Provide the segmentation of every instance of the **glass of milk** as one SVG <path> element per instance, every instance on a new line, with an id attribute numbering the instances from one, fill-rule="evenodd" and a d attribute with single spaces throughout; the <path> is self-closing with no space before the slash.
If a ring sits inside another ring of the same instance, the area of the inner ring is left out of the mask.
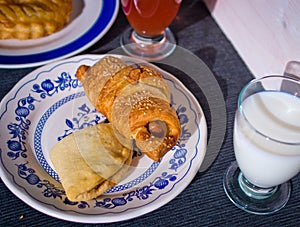
<path id="1" fill-rule="evenodd" d="M 291 183 L 290 179 L 297 175 L 300 171 L 300 80 L 291 77 L 277 76 L 269 76 L 255 79 L 246 85 L 242 90 L 238 98 L 238 107 L 235 115 L 233 143 L 236 160 L 227 170 L 225 174 L 223 184 L 226 194 L 236 206 L 248 212 L 256 214 L 268 214 L 273 213 L 284 207 L 288 200 L 291 192 Z"/>

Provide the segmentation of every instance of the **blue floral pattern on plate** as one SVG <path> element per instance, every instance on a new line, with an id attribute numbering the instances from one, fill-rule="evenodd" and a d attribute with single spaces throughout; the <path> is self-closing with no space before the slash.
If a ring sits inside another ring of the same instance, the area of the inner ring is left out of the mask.
<path id="1" fill-rule="evenodd" d="M 172 94 L 173 106 L 177 112 L 182 126 L 182 135 L 178 143 L 164 158 L 160 163 L 145 161 L 146 157 L 136 157 L 138 165 L 145 165 L 143 169 L 136 168 L 129 178 L 109 190 L 102 196 L 96 199 L 89 201 L 73 202 L 68 200 L 59 182 L 59 177 L 51 166 L 49 155 L 50 147 L 55 143 L 76 130 L 105 121 L 105 117 L 96 111 L 86 98 L 81 85 L 76 78 L 74 73 L 80 64 L 93 64 L 102 56 L 88 55 L 83 55 L 48 66 L 44 66 L 44 70 L 40 69 L 25 78 L 26 82 L 20 82 L 19 88 L 11 92 L 13 97 L 7 97 L 1 107 L 1 126 L 6 126 L 5 136 L 2 140 L 0 153 L 2 169 L 10 175 L 14 186 L 23 189 L 26 196 L 35 198 L 40 206 L 46 206 L 51 204 L 60 211 L 71 210 L 75 213 L 84 215 L 91 213 L 101 215 L 95 219 L 101 222 L 102 218 L 109 214 L 119 214 L 123 213 L 132 217 L 137 216 L 136 209 L 148 209 L 147 205 L 151 204 L 164 205 L 157 198 L 170 196 L 173 198 L 186 187 L 196 173 L 204 157 L 206 142 L 206 123 L 201 108 L 195 99 L 176 78 L 162 71 L 171 88 Z M 39 197 L 30 191 L 40 191 Z M 75 220 L 71 214 L 66 220 Z M 176 194 L 173 189 L 180 188 Z M 123 218 L 115 216 L 117 220 Z"/>

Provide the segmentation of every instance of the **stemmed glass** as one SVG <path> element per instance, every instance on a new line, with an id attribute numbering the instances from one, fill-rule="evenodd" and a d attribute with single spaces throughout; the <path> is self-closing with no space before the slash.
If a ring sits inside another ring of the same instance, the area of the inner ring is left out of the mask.
<path id="1" fill-rule="evenodd" d="M 235 117 L 233 142 L 236 161 L 227 170 L 224 177 L 223 182 L 224 189 L 227 195 L 236 206 L 250 213 L 259 214 L 270 214 L 275 212 L 284 207 L 288 200 L 291 192 L 291 186 L 290 179 L 300 172 L 300 80 L 291 77 L 275 76 L 269 76 L 258 79 L 255 79 L 246 85 L 242 90 L 238 99 L 238 106 Z"/>
<path id="2" fill-rule="evenodd" d="M 124 13 L 132 28 L 128 29 L 122 34 L 121 41 L 121 45 L 123 49 L 128 55 L 140 58 L 149 61 L 155 61 L 160 60 L 170 55 L 174 50 L 176 46 L 176 41 L 174 35 L 168 27 L 174 19 L 179 9 L 182 0 L 121 0 L 122 8 Z"/>

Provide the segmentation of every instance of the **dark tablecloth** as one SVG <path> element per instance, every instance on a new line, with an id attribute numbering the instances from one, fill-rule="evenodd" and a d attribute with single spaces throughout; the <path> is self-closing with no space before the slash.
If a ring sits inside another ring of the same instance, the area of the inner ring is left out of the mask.
<path id="1" fill-rule="evenodd" d="M 262 216 L 250 214 L 239 209 L 233 205 L 225 195 L 222 185 L 223 173 L 234 159 L 232 138 L 234 114 L 239 91 L 253 76 L 244 63 L 232 45 L 215 22 L 201 0 L 184 0 L 178 15 L 170 27 L 176 36 L 179 46 L 192 52 L 205 62 L 213 73 L 222 91 L 226 105 L 227 113 L 226 131 L 223 144 L 215 161 L 205 172 L 198 173 L 188 187 L 173 200 L 157 210 L 131 220 L 111 224 L 109 225 L 128 226 L 222 226 L 300 226 L 300 174 L 292 179 L 292 192 L 291 197 L 285 208 L 275 214 Z M 0 226 L 75 226 L 80 224 L 65 221 L 53 218 L 34 209 L 23 202 L 7 189 L 4 183 L 0 180 Z M 104 54 L 113 49 L 119 47 L 120 34 L 129 26 L 121 10 L 113 26 L 103 38 L 81 54 L 91 53 L 96 54 Z M 36 68 L 21 68 L 19 69 L 0 69 L 0 99 L 23 77 Z M 210 114 L 207 104 L 201 102 L 199 89 L 189 77 L 185 79 L 180 78 L 187 88 L 193 92 L 203 107 L 206 116 Z"/>

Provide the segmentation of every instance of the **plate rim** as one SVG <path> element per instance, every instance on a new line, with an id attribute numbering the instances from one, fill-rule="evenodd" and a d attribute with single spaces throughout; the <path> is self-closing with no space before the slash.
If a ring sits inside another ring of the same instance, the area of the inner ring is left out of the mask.
<path id="1" fill-rule="evenodd" d="M 24 68 L 40 66 L 48 64 L 52 62 L 57 61 L 68 58 L 81 52 L 88 48 L 94 44 L 98 41 L 107 33 L 114 23 L 117 17 L 119 11 L 120 5 L 119 0 L 102 0 L 101 7 L 99 13 L 95 22 L 91 24 L 89 29 L 83 34 L 78 37 L 70 43 L 66 43 L 61 46 L 55 46 L 49 50 L 44 52 L 38 52 L 30 54 L 20 55 L 0 55 L 0 68 L 14 69 L 15 68 Z M 106 24 L 102 24 L 103 28 L 99 29 L 99 24 L 101 24 L 101 17 L 107 17 L 108 21 L 106 21 Z M 105 9 L 106 6 L 112 7 L 112 12 L 106 12 Z M 33 59 L 31 60 L 23 60 L 26 62 L 18 63 L 21 59 Z M 87 0 L 82 0 L 87 4 L 92 3 Z M 44 60 L 33 60 L 40 57 Z M 90 37 L 88 36 L 90 33 L 94 34 Z M 84 40 L 87 36 L 89 40 Z M 63 50 L 64 52 L 63 54 L 59 53 Z M 98 8 L 94 9 L 98 11 Z M 74 43 L 77 43 L 75 47 Z M 47 57 L 48 54 L 51 57 Z"/>
<path id="2" fill-rule="evenodd" d="M 188 97 L 192 98 L 191 102 L 196 102 L 198 105 L 197 110 L 200 109 L 202 116 L 199 120 L 199 126 L 203 125 L 203 129 L 199 127 L 199 131 L 200 133 L 198 137 L 199 142 L 196 147 L 199 151 L 195 152 L 195 155 L 191 158 L 190 162 L 194 161 L 198 157 L 196 157 L 199 152 L 203 151 L 201 161 L 198 167 L 192 169 L 192 172 L 188 171 L 166 192 L 160 194 L 153 200 L 143 205 L 150 208 L 148 209 L 144 209 L 137 215 L 128 215 L 128 211 L 131 212 L 137 209 L 137 207 L 130 207 L 124 211 L 121 212 L 106 212 L 111 220 L 103 222 L 103 218 L 107 220 L 107 216 L 102 216 L 96 221 L 92 218 L 88 221 L 82 221 L 82 217 L 86 216 L 90 217 L 96 214 L 80 214 L 75 211 L 59 211 L 59 208 L 51 204 L 47 204 L 41 201 L 37 198 L 32 197 L 27 191 L 26 187 L 21 186 L 15 181 L 13 182 L 5 177 L 1 177 L 3 182 L 15 196 L 30 206 L 38 211 L 53 217 L 67 221 L 85 223 L 109 223 L 128 220 L 145 214 L 153 211 L 168 203 L 181 193 L 190 183 L 197 173 L 204 159 L 207 146 L 207 124 L 203 110 L 199 102 L 195 97 L 180 80 L 167 71 L 160 69 L 171 75 L 172 79 L 176 81 L 175 85 L 185 88 L 185 92 L 188 92 Z M 80 55 L 67 59 L 49 64 L 32 71 L 25 76 L 5 95 L 0 104 L 0 108 L 2 109 L 3 104 L 6 103 L 4 112 L 0 115 L 0 121 L 7 110 L 8 102 L 13 101 L 24 85 L 24 80 L 28 83 L 33 80 L 37 79 L 39 72 L 46 72 L 68 61 L 74 61 L 86 58 L 100 58 L 107 55 L 105 54 L 101 55 L 88 54 L 84 55 Z M 191 179 L 188 179 L 184 186 L 179 188 L 174 187 L 180 182 L 182 183 L 182 179 L 189 174 Z M 13 180 L 15 176 L 7 170 L 3 171 L 0 167 L 0 176 L 9 174 Z M 61 212 L 68 212 L 68 218 L 64 217 Z M 163 201 L 157 202 L 161 196 L 164 196 Z M 174 191 L 171 196 L 166 196 L 170 191 Z M 36 203 L 40 204 L 38 208 L 33 206 Z M 189 164 L 189 169 L 191 169 L 193 165 Z M 16 188 L 14 184 L 17 184 L 20 188 Z M 118 214 L 118 218 L 114 218 L 116 213 Z M 127 57 L 128 56 L 114 55 L 115 56 Z M 201 137 L 204 143 L 205 144 L 201 144 Z M 201 146 L 200 150 L 198 148 L 199 143 Z M 30 75 L 35 75 L 35 77 L 30 77 Z M 26 193 L 20 190 L 22 189 L 26 191 Z M 25 199 L 21 195 L 26 195 Z M 12 93 L 16 93 L 13 95 L 8 95 Z M 0 148 L 0 157 L 2 152 Z M 1 162 L 1 166 L 5 166 Z M 49 208 L 51 212 L 49 213 Z M 198 165 L 194 162 L 195 165 Z"/>

